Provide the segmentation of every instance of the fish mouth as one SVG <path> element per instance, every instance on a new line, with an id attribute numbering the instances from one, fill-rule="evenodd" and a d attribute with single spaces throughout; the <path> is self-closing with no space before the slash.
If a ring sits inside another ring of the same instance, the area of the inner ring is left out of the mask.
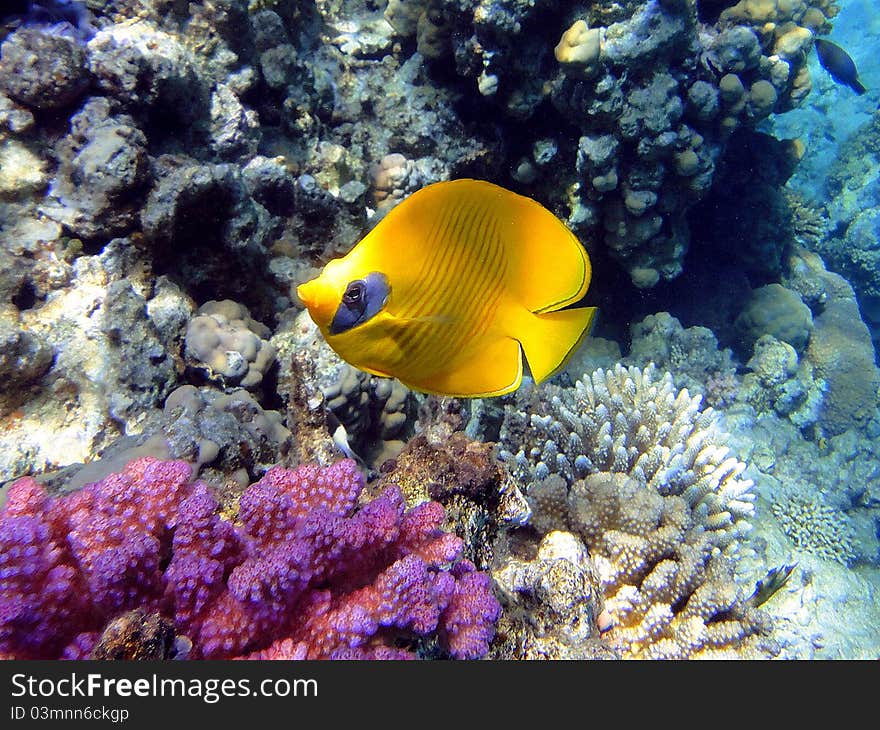
<path id="1" fill-rule="evenodd" d="M 327 284 L 320 276 L 298 286 L 296 292 L 298 297 L 308 310 L 312 318 L 319 327 L 327 327 L 332 319 L 338 303 L 338 298 Z"/>
<path id="2" fill-rule="evenodd" d="M 296 290 L 297 295 L 300 300 L 310 311 L 317 302 L 318 292 L 317 279 L 313 279 L 298 286 Z"/>

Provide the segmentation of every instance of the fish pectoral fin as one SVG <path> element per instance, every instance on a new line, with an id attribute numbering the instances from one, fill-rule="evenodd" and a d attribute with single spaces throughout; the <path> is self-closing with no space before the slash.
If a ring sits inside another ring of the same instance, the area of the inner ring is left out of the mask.
<path id="1" fill-rule="evenodd" d="M 498 396 L 516 390 L 521 383 L 523 372 L 523 364 L 522 353 L 519 342 L 509 337 L 500 337 L 490 342 L 482 341 L 468 348 L 439 371 L 417 382 L 412 380 L 403 383 L 412 389 L 435 394 L 456 397 L 489 397 Z"/>
<path id="2" fill-rule="evenodd" d="M 535 382 L 540 383 L 562 368 L 591 330 L 597 310 L 593 307 L 585 307 L 537 314 L 529 312 L 522 313 L 515 326 L 516 332 Z"/>

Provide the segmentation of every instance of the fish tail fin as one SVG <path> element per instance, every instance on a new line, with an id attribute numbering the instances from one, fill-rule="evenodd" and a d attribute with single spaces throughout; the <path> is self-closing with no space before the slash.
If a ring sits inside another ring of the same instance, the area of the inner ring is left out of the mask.
<path id="1" fill-rule="evenodd" d="M 562 368 L 584 339 L 591 332 L 597 310 L 595 307 L 582 307 L 537 314 L 530 314 L 529 322 L 518 328 L 517 337 L 521 344 L 532 375 L 536 383 L 540 383 Z"/>
<path id="2" fill-rule="evenodd" d="M 852 85 L 853 90 L 859 95 L 866 93 L 867 89 L 861 82 L 858 78 L 853 80 Z"/>

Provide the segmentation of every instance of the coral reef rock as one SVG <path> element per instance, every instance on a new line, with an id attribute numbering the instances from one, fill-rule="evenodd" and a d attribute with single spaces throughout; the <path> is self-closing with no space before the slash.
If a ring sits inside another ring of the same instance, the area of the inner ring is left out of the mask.
<path id="1" fill-rule="evenodd" d="M 541 659 L 615 659 L 619 656 L 610 646 L 601 640 L 598 618 L 603 609 L 604 601 L 599 576 L 583 543 L 573 534 L 554 530 L 543 538 L 533 560 L 509 559 L 492 574 L 499 590 L 504 611 L 497 627 L 498 636 L 492 650 L 492 658 Z"/>

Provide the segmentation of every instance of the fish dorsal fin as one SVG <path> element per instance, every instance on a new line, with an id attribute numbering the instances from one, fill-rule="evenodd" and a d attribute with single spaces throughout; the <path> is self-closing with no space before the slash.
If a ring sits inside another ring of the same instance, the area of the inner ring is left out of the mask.
<path id="1" fill-rule="evenodd" d="M 530 311 L 539 313 L 558 310 L 576 302 L 586 294 L 591 279 L 591 268 L 588 256 L 581 243 L 555 215 L 535 201 L 486 182 L 467 180 L 476 187 L 470 194 L 484 196 L 487 205 L 491 205 L 498 220 L 498 237 L 504 247 L 507 264 L 507 294 Z"/>

